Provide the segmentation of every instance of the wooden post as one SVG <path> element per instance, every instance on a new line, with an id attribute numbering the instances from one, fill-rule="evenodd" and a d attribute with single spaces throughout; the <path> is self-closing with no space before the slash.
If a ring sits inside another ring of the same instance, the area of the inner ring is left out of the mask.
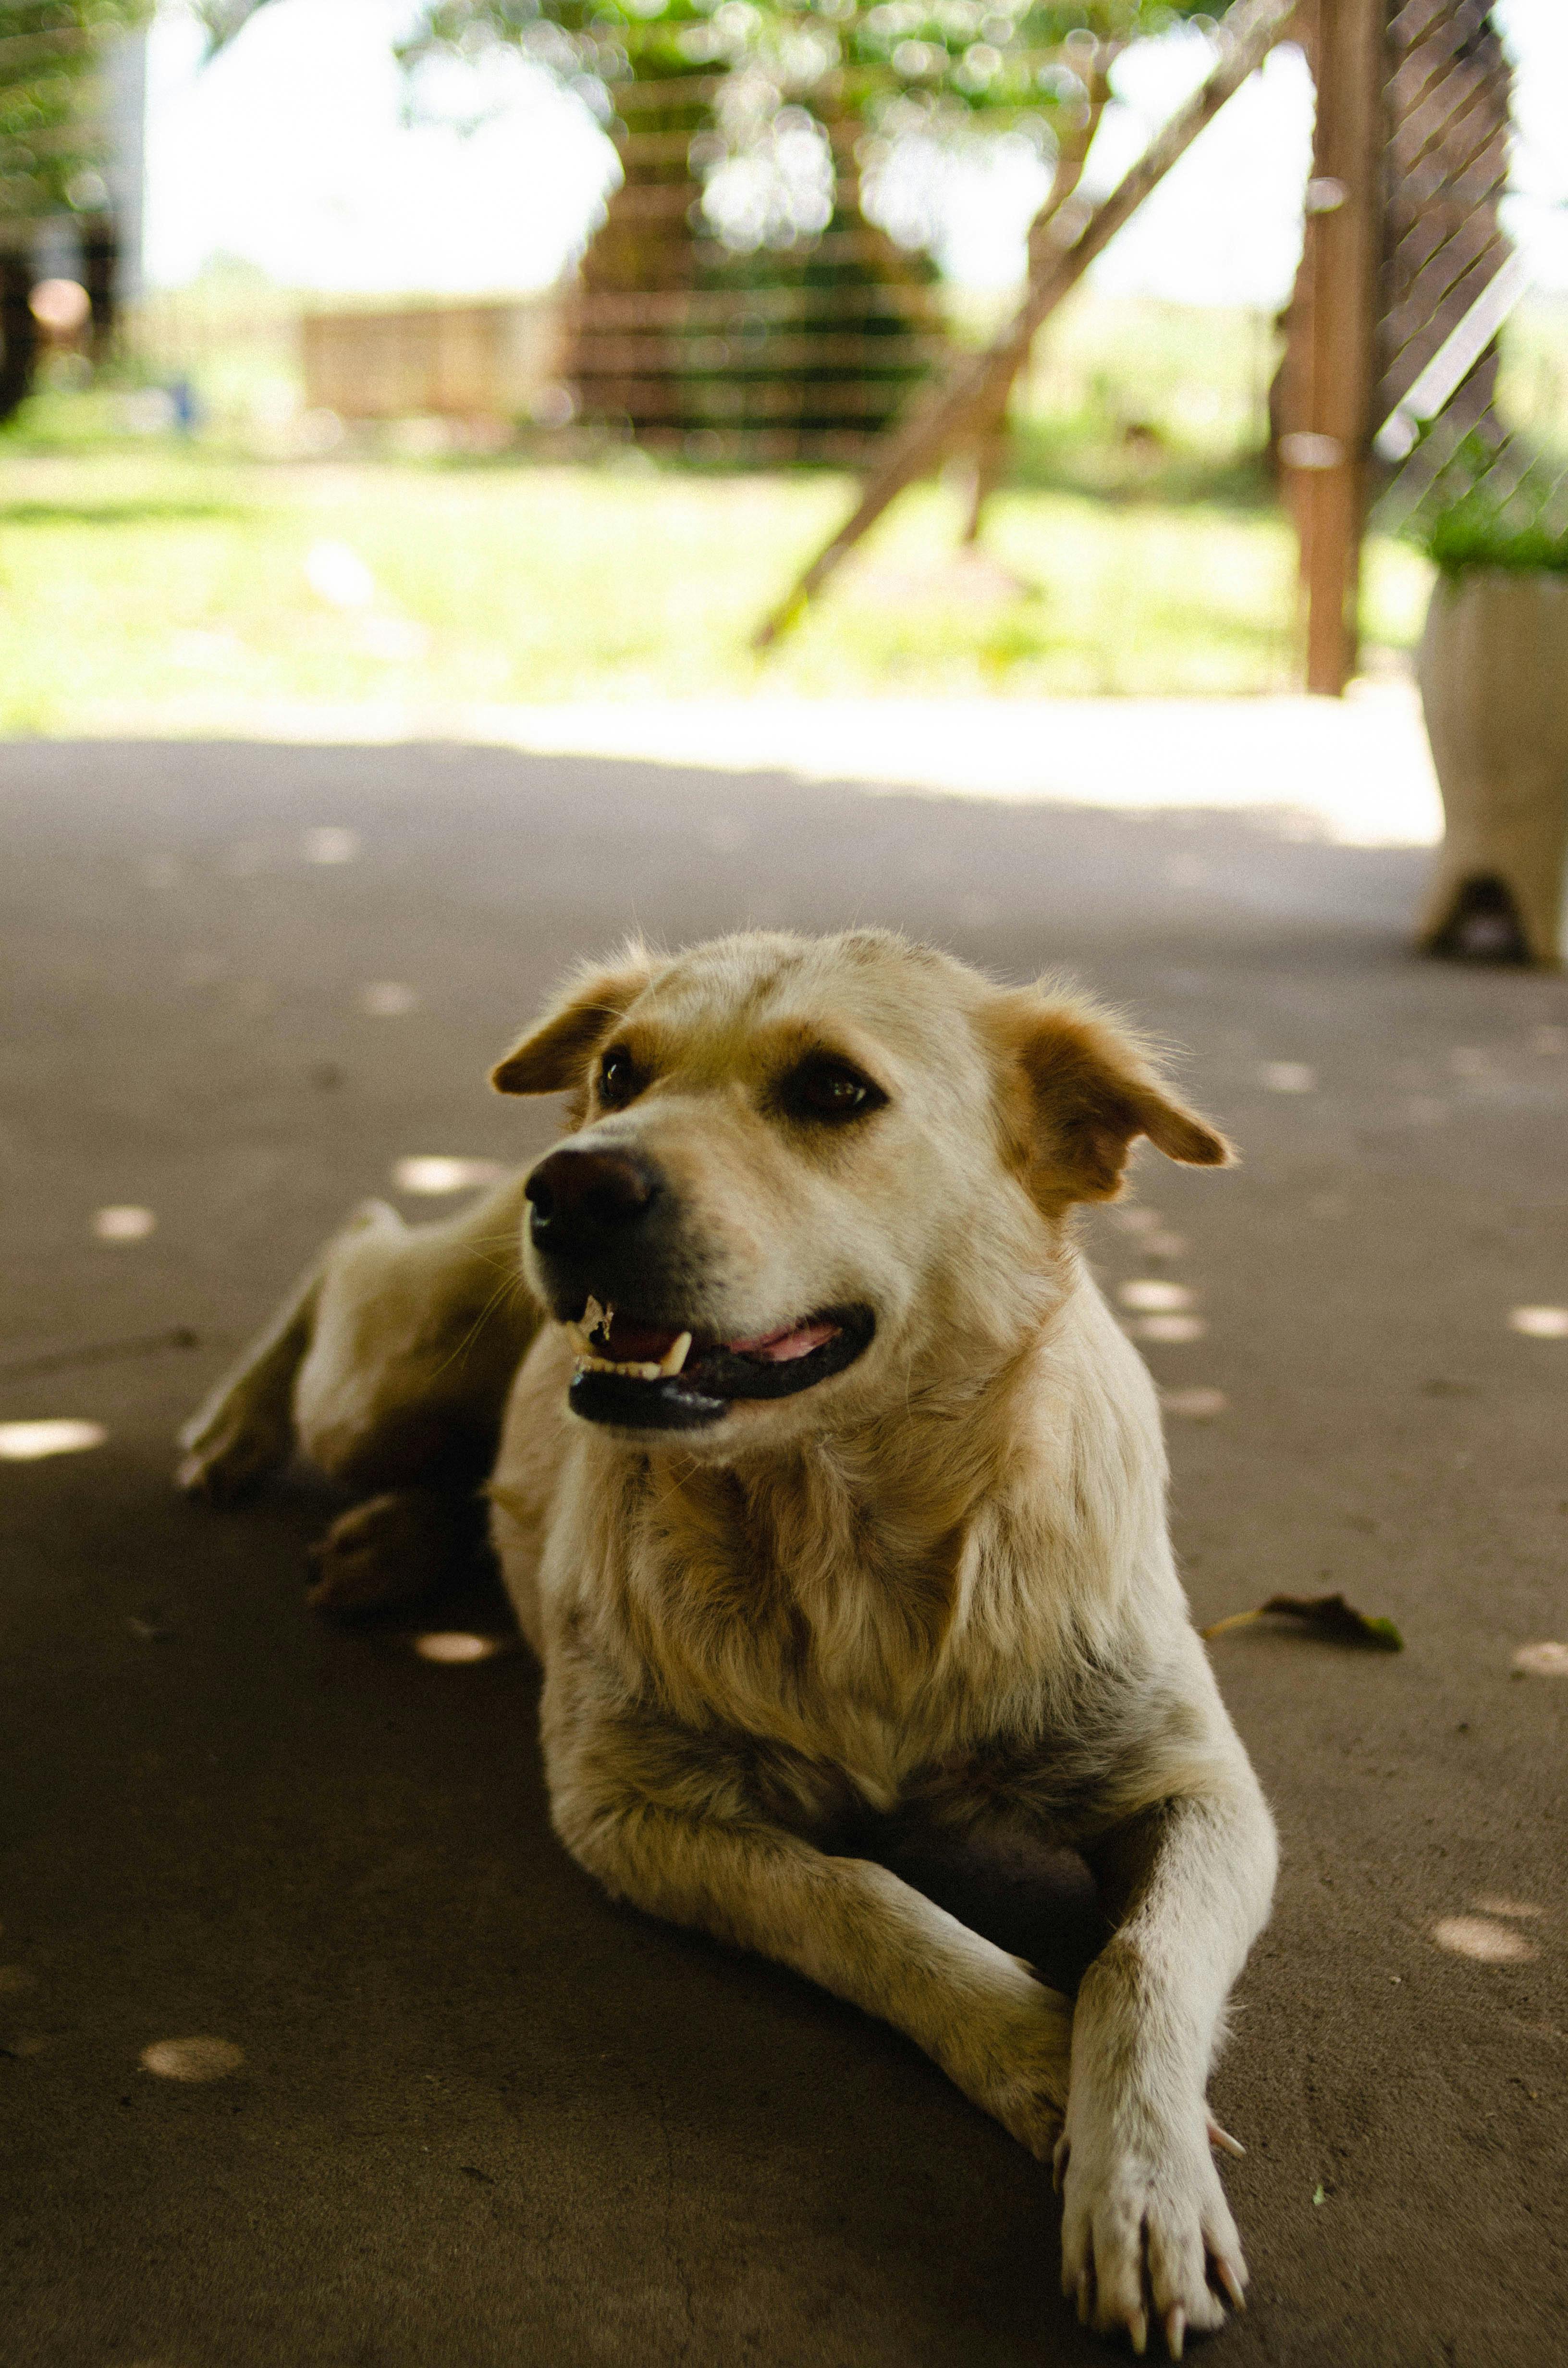
<path id="1" fill-rule="evenodd" d="M 1317 91 L 1312 176 L 1308 187 L 1303 285 L 1309 309 L 1308 365 L 1278 450 L 1298 528 L 1305 611 L 1306 683 L 1308 690 L 1339 697 L 1357 668 L 1360 547 L 1365 520 L 1367 464 L 1376 366 L 1375 330 L 1380 246 L 1387 0 L 1316 0 L 1304 31 Z"/>

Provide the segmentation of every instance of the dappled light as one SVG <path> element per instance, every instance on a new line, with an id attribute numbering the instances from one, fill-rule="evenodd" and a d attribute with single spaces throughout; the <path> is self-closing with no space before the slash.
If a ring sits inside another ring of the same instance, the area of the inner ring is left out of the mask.
<path id="1" fill-rule="evenodd" d="M 151 2044 L 142 2050 L 139 2060 L 143 2069 L 167 2079 L 193 2083 L 216 2079 L 236 2071 L 244 2062 L 244 2051 L 232 2042 L 213 2037 L 189 2037 L 165 2040 Z"/>
<path id="2" fill-rule="evenodd" d="M 1316 1090 L 1317 1079 L 1315 1070 L 1307 1064 L 1292 1061 L 1278 1061 L 1265 1064 L 1260 1072 L 1261 1081 L 1268 1091 L 1282 1094 L 1306 1094 Z"/>
<path id="3" fill-rule="evenodd" d="M 1568 1643 L 1544 1639 L 1520 1646 L 1512 1656 L 1511 1667 L 1521 1674 L 1568 1679 Z"/>
<path id="4" fill-rule="evenodd" d="M 1505 1923 L 1480 1916 L 1459 1916 L 1438 1919 L 1432 1927 L 1432 1939 L 1445 1951 L 1483 1963 L 1499 1964 L 1527 1962 L 1540 1955 L 1537 1944 Z"/>
<path id="5" fill-rule="evenodd" d="M 416 1196 L 439 1197 L 490 1184 L 505 1172 L 500 1163 L 492 1159 L 442 1155 L 415 1155 L 397 1160 L 391 1172 L 394 1187 L 401 1192 Z"/>
<path id="6" fill-rule="evenodd" d="M 414 1640 L 414 1650 L 421 1659 L 442 1666 L 468 1666 L 495 1657 L 506 1649 L 508 1639 L 470 1632 L 431 1632 L 417 1635 Z"/>
<path id="7" fill-rule="evenodd" d="M 153 1211 L 138 1205 L 118 1204 L 104 1207 L 96 1212 L 92 1220 L 91 1229 L 95 1236 L 101 1241 L 121 1243 L 143 1240 L 155 1230 L 156 1219 Z"/>
<path id="8" fill-rule="evenodd" d="M 1216 1387 L 1196 1386 L 1162 1392 L 1162 1405 L 1167 1414 L 1183 1420 L 1210 1421 L 1229 1409 L 1229 1400 L 1225 1393 Z"/>
<path id="9" fill-rule="evenodd" d="M 360 1010 L 369 1016 L 379 1018 L 396 1018 L 405 1016 L 416 1008 L 420 999 L 416 990 L 402 983 L 386 981 L 369 983 L 360 988 L 358 998 Z"/>
<path id="10" fill-rule="evenodd" d="M 100 1423 L 78 1417 L 49 1417 L 0 1423 L 0 1460 L 16 1462 L 31 1461 L 92 1449 L 105 1443 L 108 1432 Z"/>
<path id="11" fill-rule="evenodd" d="M 360 845 L 358 835 L 351 829 L 335 825 L 323 825 L 311 828 L 304 834 L 303 853 L 306 860 L 319 866 L 335 866 L 352 861 L 359 852 Z"/>
<path id="12" fill-rule="evenodd" d="M 1508 1320 L 1511 1329 L 1528 1337 L 1540 1338 L 1568 1338 L 1568 1306 L 1553 1305 L 1525 1305 L 1512 1309 Z"/>
<path id="13" fill-rule="evenodd" d="M 1118 1289 L 1118 1296 L 1123 1305 L 1141 1312 L 1165 1313 L 1188 1309 L 1195 1304 L 1195 1293 L 1187 1287 L 1174 1282 L 1151 1279 L 1134 1279 L 1122 1283 Z"/>
<path id="14" fill-rule="evenodd" d="M 1127 1327 L 1134 1338 L 1157 1343 L 1180 1344 L 1192 1342 L 1206 1337 L 1207 1326 L 1203 1319 L 1194 1315 L 1176 1314 L 1155 1314 L 1135 1318 Z"/>

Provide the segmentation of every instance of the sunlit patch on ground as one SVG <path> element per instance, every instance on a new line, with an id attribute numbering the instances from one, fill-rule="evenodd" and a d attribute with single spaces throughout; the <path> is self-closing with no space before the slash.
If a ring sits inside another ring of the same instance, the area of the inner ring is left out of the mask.
<path id="1" fill-rule="evenodd" d="M 1514 1308 L 1510 1313 L 1508 1320 L 1511 1328 L 1528 1337 L 1548 1338 L 1568 1338 L 1568 1307 L 1553 1305 L 1528 1305 Z"/>
<path id="2" fill-rule="evenodd" d="M 466 1632 L 429 1632 L 414 1638 L 414 1649 L 420 1658 L 443 1666 L 460 1666 L 474 1664 L 495 1656 L 506 1649 L 508 1639 Z"/>
<path id="3" fill-rule="evenodd" d="M 352 830 L 338 826 L 317 826 L 305 831 L 303 841 L 303 853 L 306 860 L 318 865 L 335 865 L 349 862 L 358 854 L 360 842 L 358 834 Z"/>
<path id="4" fill-rule="evenodd" d="M 237 2070 L 244 2061 L 244 2051 L 232 2042 L 213 2037 L 190 2037 L 155 2042 L 143 2049 L 139 2060 L 143 2068 L 160 2077 L 186 2082 L 199 2082 L 217 2078 Z"/>
<path id="5" fill-rule="evenodd" d="M 1167 1414 L 1183 1419 L 1202 1421 L 1212 1419 L 1228 1410 L 1229 1402 L 1225 1394 L 1217 1388 L 1204 1385 L 1163 1392 L 1162 1403 Z"/>
<path id="6" fill-rule="evenodd" d="M 1543 1640 L 1528 1644 L 1517 1649 L 1512 1656 L 1512 1668 L 1523 1674 L 1568 1678 L 1568 1645 L 1559 1641 Z"/>
<path id="7" fill-rule="evenodd" d="M 1538 1945 L 1505 1923 L 1479 1916 L 1460 1916 L 1439 1919 L 1432 1926 L 1432 1938 L 1441 1949 L 1481 1962 L 1492 1964 L 1519 1963 L 1532 1959 L 1539 1954 Z"/>
<path id="8" fill-rule="evenodd" d="M 1476 1912 L 1489 1917 L 1511 1919 L 1532 1919 L 1540 1917 L 1544 1912 L 1538 1905 L 1514 1900 L 1505 1896 L 1488 1894 L 1477 1896 L 1471 1904 Z"/>
<path id="9" fill-rule="evenodd" d="M 1202 1318 L 1187 1311 L 1193 1307 L 1195 1293 L 1184 1285 L 1153 1279 L 1135 1279 L 1120 1285 L 1117 1295 L 1123 1305 L 1137 1312 L 1127 1328 L 1133 1338 L 1161 1343 L 1179 1345 L 1203 1338 L 1207 1328 Z"/>
<path id="10" fill-rule="evenodd" d="M 404 1156 L 392 1166 L 392 1181 L 398 1191 L 417 1196 L 440 1196 L 493 1183 L 504 1173 L 501 1164 L 492 1159 L 431 1155 Z"/>
<path id="11" fill-rule="evenodd" d="M 154 1213 L 147 1208 L 127 1204 L 105 1206 L 95 1212 L 90 1227 L 96 1238 L 108 1242 L 128 1242 L 144 1239 L 153 1232 L 156 1223 Z"/>
<path id="12" fill-rule="evenodd" d="M 389 981 L 367 983 L 358 992 L 358 1005 L 361 1011 L 369 1016 L 381 1018 L 403 1017 L 418 1007 L 419 997 L 416 990 L 401 983 Z"/>
<path id="13" fill-rule="evenodd" d="M 108 1434 L 103 1426 L 90 1420 L 69 1417 L 53 1417 L 0 1423 L 0 1460 L 28 1461 L 90 1449 L 104 1443 Z"/>
<path id="14" fill-rule="evenodd" d="M 1263 1064 L 1260 1073 L 1261 1080 L 1267 1089 L 1276 1093 L 1302 1094 L 1314 1092 L 1317 1082 L 1315 1071 L 1308 1064 L 1297 1062 L 1273 1062 Z"/>
<path id="15" fill-rule="evenodd" d="M 1189 1309 L 1194 1304 L 1194 1293 L 1187 1286 L 1165 1281 L 1140 1279 L 1125 1282 L 1119 1288 L 1118 1296 L 1123 1305 L 1141 1312 L 1167 1313 Z"/>

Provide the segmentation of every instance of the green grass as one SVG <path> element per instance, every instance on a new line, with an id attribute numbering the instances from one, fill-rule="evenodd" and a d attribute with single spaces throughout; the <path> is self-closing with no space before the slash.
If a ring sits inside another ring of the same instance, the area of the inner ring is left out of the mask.
<path id="1" fill-rule="evenodd" d="M 996 499 L 980 559 L 957 559 L 958 495 L 932 485 L 906 496 L 791 638 L 766 663 L 748 654 L 747 634 L 850 505 L 852 482 L 831 472 L 720 477 L 622 466 L 422 465 L 379 460 L 274 465 L 196 445 L 111 443 L 74 436 L 54 404 L 0 437 L 0 731 L 55 734 L 125 730 L 265 730 L 269 709 L 393 702 L 427 710 L 540 700 L 779 690 L 800 695 L 1252 692 L 1291 685 L 1294 543 L 1279 516 L 1256 503 L 1119 501 L 1070 490 L 1016 488 Z M 1415 632 L 1429 572 L 1415 554 L 1388 544 L 1371 551 L 1366 611 L 1373 643 L 1406 643 Z M 374 574 L 377 598 L 368 609 L 335 609 L 309 587 L 305 562 L 320 541 L 347 544 Z"/>

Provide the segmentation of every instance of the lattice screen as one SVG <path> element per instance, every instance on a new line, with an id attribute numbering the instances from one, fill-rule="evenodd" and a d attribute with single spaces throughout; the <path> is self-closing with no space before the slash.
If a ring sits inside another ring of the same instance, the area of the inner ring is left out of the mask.
<path id="1" fill-rule="evenodd" d="M 1391 474 L 1378 504 L 1379 523 L 1397 526 L 1483 486 L 1489 505 L 1511 505 L 1521 521 L 1568 525 L 1568 501 L 1560 467 L 1527 436 L 1510 433 L 1497 412 L 1498 333 L 1528 287 L 1528 275 L 1506 233 L 1499 211 L 1509 181 L 1511 68 L 1485 0 L 1409 0 L 1391 13 L 1388 36 L 1386 179 L 1374 452 Z"/>

